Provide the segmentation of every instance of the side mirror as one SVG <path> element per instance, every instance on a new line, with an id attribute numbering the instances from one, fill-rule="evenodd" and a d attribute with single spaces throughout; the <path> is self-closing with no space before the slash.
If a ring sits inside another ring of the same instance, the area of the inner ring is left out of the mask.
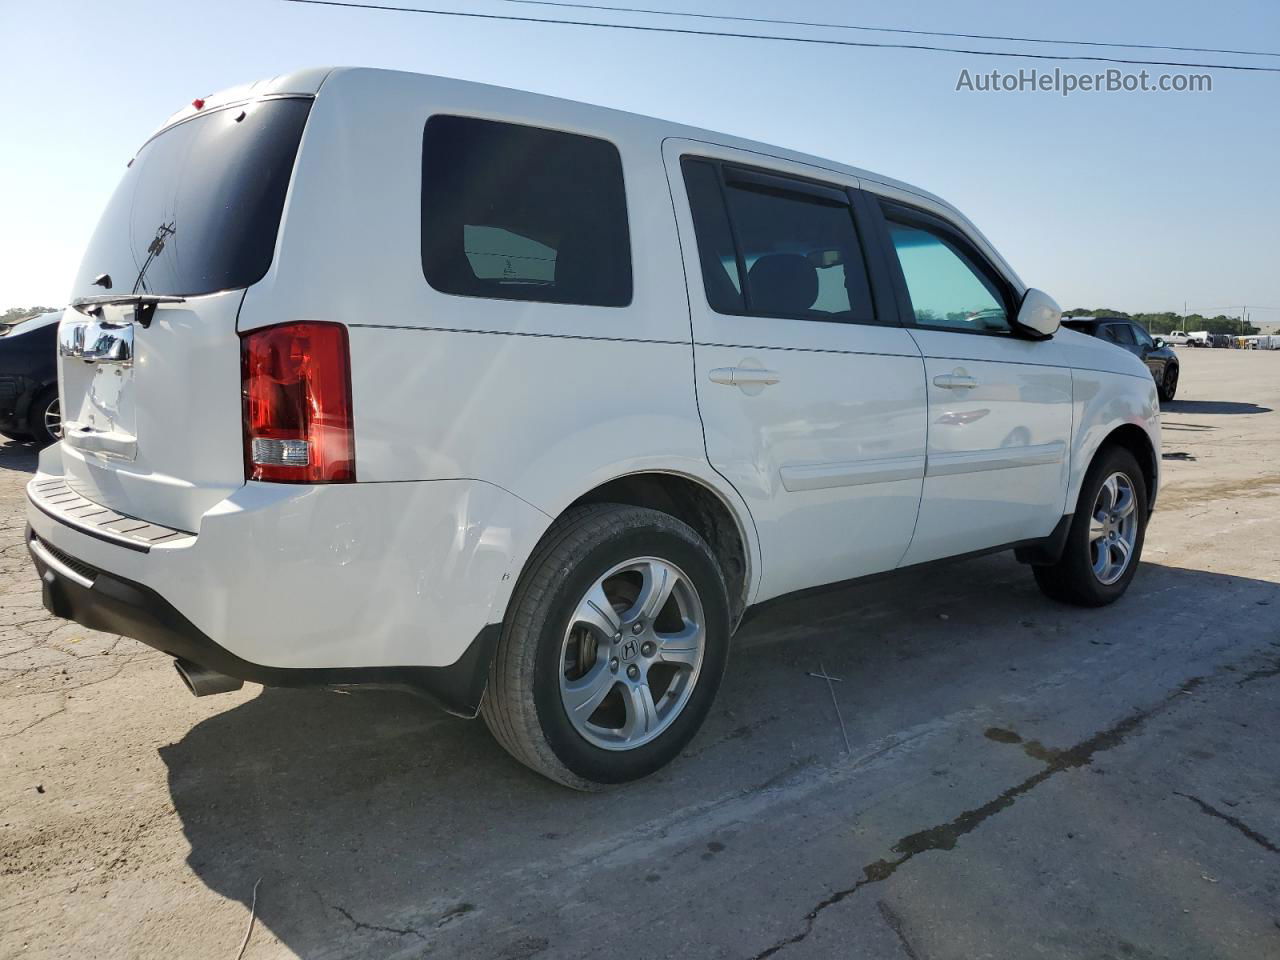
<path id="1" fill-rule="evenodd" d="M 1037 288 L 1029 288 L 1025 294 L 1015 320 L 1015 326 L 1019 331 L 1027 334 L 1036 339 L 1050 338 L 1060 327 L 1062 312 L 1060 306 L 1047 294 Z"/>
<path id="2" fill-rule="evenodd" d="M 1158 348 L 1162 348 L 1166 346 L 1166 341 L 1160 337 L 1155 337 L 1154 340 L 1154 345 Z"/>

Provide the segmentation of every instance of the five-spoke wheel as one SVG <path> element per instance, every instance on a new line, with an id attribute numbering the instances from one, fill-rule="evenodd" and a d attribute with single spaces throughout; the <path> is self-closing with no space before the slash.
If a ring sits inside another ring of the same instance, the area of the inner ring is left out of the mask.
<path id="1" fill-rule="evenodd" d="M 1101 584 L 1110 585 L 1118 581 L 1128 568 L 1133 552 L 1137 535 L 1136 497 L 1132 480 L 1123 473 L 1117 472 L 1111 474 L 1100 487 L 1092 512 L 1089 533 L 1092 571 Z"/>
<path id="2" fill-rule="evenodd" d="M 1123 594 L 1135 573 L 1141 553 L 1148 511 L 1146 478 L 1132 452 L 1120 445 L 1106 445 L 1095 457 L 1083 480 L 1081 490 L 1060 557 L 1054 563 L 1033 566 L 1036 582 L 1046 594 L 1056 599 L 1082 606 L 1100 606 L 1113 602 Z"/>
<path id="3" fill-rule="evenodd" d="M 626 750 L 645 744 L 665 731 L 682 711 L 695 685 L 702 660 L 705 631 L 702 603 L 687 576 L 675 565 L 651 556 L 618 563 L 594 583 L 575 608 L 565 633 L 561 656 L 560 692 L 569 720 L 586 741 L 605 749 Z"/>
<path id="4" fill-rule="evenodd" d="M 529 562 L 511 600 L 482 708 L 486 722 L 500 743 L 520 761 L 552 779 L 582 789 L 640 778 L 669 763 L 697 731 L 713 700 L 726 664 L 729 634 L 729 606 L 725 579 L 712 550 L 698 533 L 671 515 L 650 509 L 616 504 L 594 504 L 572 508 L 550 529 Z"/>

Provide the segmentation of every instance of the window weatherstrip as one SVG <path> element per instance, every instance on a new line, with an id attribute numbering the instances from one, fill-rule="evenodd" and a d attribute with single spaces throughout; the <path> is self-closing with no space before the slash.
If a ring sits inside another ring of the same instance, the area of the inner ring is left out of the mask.
<path id="1" fill-rule="evenodd" d="M 712 161 L 707 162 L 712 162 L 717 171 L 717 179 L 723 211 L 729 230 L 739 277 L 739 290 L 742 300 L 744 315 L 753 315 L 747 279 L 747 270 L 745 258 L 734 218 L 731 213 L 727 194 L 725 164 Z"/>
<path id="2" fill-rule="evenodd" d="M 722 164 L 722 169 L 725 183 L 730 186 L 744 187 L 748 189 L 764 189 L 793 195 L 832 206 L 850 207 L 849 198 L 844 189 L 793 178 Z"/>

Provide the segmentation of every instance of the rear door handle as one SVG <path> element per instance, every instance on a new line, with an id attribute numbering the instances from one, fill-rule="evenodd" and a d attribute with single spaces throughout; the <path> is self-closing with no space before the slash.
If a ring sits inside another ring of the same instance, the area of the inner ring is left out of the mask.
<path id="1" fill-rule="evenodd" d="M 932 379 L 935 386 L 942 388 L 955 389 L 970 389 L 979 386 L 979 381 L 975 378 L 967 375 L 957 374 L 945 374 L 936 376 Z"/>
<path id="2" fill-rule="evenodd" d="M 777 371 L 753 368 L 733 367 L 713 368 L 709 373 L 709 379 L 715 383 L 734 386 L 755 385 L 769 386 L 780 382 L 780 376 Z"/>

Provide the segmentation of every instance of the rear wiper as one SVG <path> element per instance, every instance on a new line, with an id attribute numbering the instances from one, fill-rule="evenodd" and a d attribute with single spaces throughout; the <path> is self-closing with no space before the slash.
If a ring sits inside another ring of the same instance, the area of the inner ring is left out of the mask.
<path id="1" fill-rule="evenodd" d="M 164 304 L 185 302 L 185 297 L 173 295 L 162 295 L 142 293 L 119 293 L 78 298 L 71 303 L 71 307 L 79 312 L 92 316 L 101 314 L 103 306 L 132 304 L 134 308 L 134 320 L 145 328 L 149 327 L 157 305 Z"/>

